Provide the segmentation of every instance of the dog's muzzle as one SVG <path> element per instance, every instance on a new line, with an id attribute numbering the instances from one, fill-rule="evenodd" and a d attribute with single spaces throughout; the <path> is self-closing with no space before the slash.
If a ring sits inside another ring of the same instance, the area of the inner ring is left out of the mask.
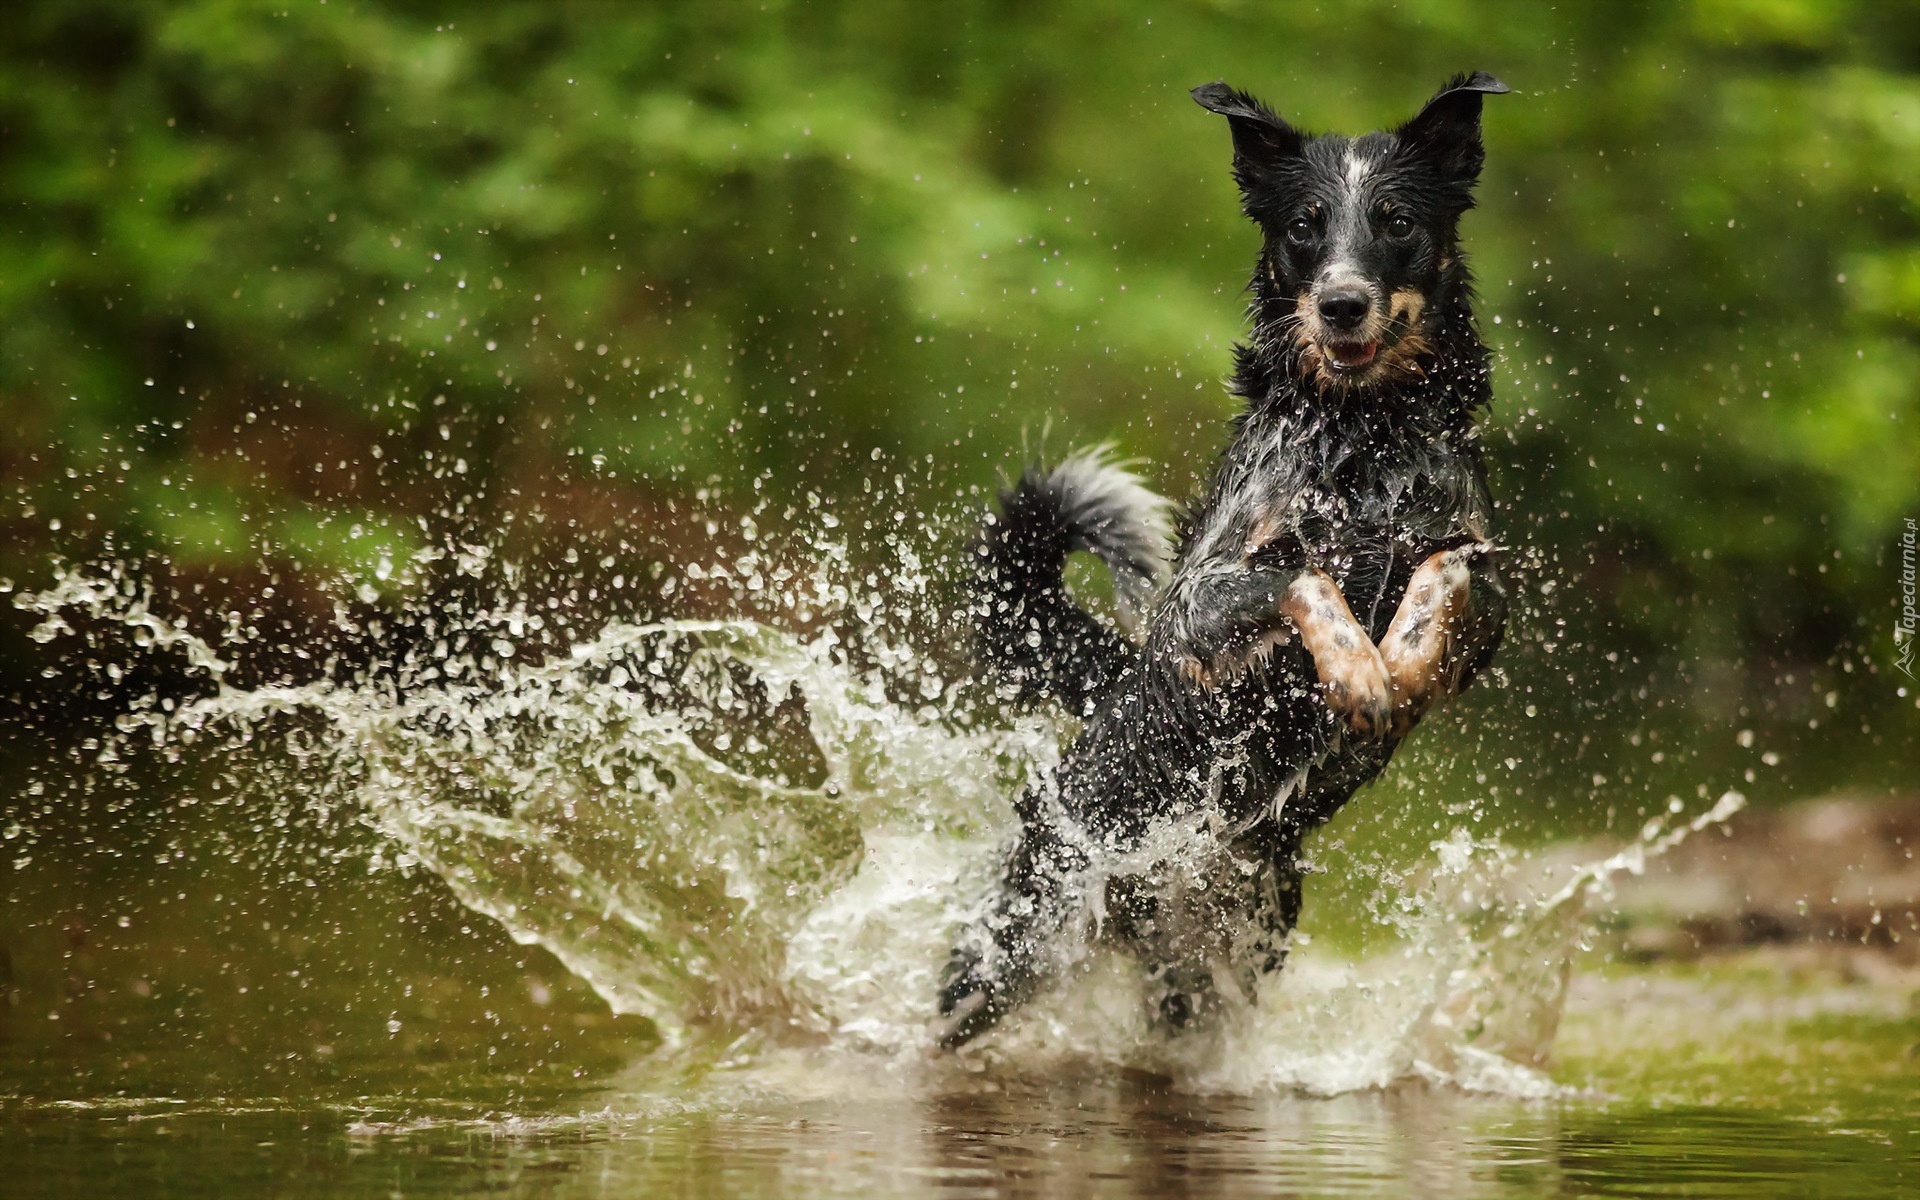
<path id="1" fill-rule="evenodd" d="M 1378 355 L 1382 344 L 1376 328 L 1375 299 L 1371 290 L 1358 282 L 1342 282 L 1324 286 L 1315 297 L 1314 310 L 1322 329 L 1322 349 L 1328 365 L 1337 371 L 1358 371 L 1369 367 Z"/>

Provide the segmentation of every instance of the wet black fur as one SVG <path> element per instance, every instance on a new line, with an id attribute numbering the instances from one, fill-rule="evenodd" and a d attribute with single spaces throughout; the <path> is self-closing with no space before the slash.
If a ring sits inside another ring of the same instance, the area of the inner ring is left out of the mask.
<path id="1" fill-rule="evenodd" d="M 1315 566 L 1336 580 L 1360 624 L 1378 642 L 1416 566 L 1437 550 L 1490 541 L 1491 507 L 1473 416 L 1490 398 L 1487 352 L 1476 332 L 1456 230 L 1481 166 L 1480 97 L 1506 88 L 1478 74 L 1455 79 L 1406 126 L 1357 139 L 1299 134 L 1252 98 L 1218 83 L 1194 90 L 1198 103 L 1229 118 L 1244 209 L 1265 237 L 1251 285 L 1251 338 L 1237 350 L 1231 391 L 1246 403 L 1211 483 L 1183 518 L 1173 570 L 1138 644 L 1075 605 L 1061 578 L 1067 552 L 1097 543 L 1034 470 L 1010 490 L 979 544 L 975 603 L 983 659 L 1025 694 L 1055 697 L 1086 722 L 1050 780 L 1019 798 L 1022 827 L 983 915 L 957 945 L 940 997 L 939 1042 L 954 1046 L 989 1026 L 1075 960 L 1093 926 L 1139 955 L 1159 983 L 1159 1013 L 1176 1028 L 1210 1004 L 1225 980 L 1246 990 L 1281 963 L 1300 904 L 1300 841 L 1386 765 L 1397 740 L 1357 735 L 1331 713 L 1298 638 L 1255 652 L 1285 627 L 1275 607 L 1301 570 Z M 1381 339 L 1417 336 L 1425 346 L 1410 369 L 1328 380 L 1299 338 L 1299 297 L 1324 284 L 1335 254 L 1381 299 L 1411 289 L 1425 301 L 1418 321 Z M 1117 879 L 1096 875 L 1101 850 L 1125 853 L 1159 824 L 1200 814 L 1228 833 L 1204 894 L 1169 884 L 1179 873 L 1166 863 Z M 1504 593 L 1489 555 L 1472 567 L 1473 620 L 1465 633 L 1468 678 L 1493 655 L 1504 620 Z M 1352 194 L 1350 154 L 1369 157 L 1365 197 Z"/>

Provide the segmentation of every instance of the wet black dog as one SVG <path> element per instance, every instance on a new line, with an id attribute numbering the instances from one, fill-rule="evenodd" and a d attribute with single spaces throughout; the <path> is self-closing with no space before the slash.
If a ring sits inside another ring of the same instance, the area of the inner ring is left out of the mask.
<path id="1" fill-rule="evenodd" d="M 1086 723 L 1051 778 L 1017 803 L 1023 827 L 983 916 L 953 951 L 933 1036 L 952 1047 L 982 1031 L 1071 964 L 1097 930 L 1140 955 L 1157 981 L 1161 1019 L 1179 1029 L 1231 988 L 1250 996 L 1258 977 L 1279 967 L 1300 906 L 1300 841 L 1383 768 L 1402 737 L 1431 705 L 1463 689 L 1494 653 L 1504 624 L 1505 597 L 1492 556 L 1491 504 L 1472 416 L 1490 399 L 1487 353 L 1477 334 L 1457 231 L 1483 163 L 1481 99 L 1509 89 L 1479 72 L 1453 80 L 1404 126 L 1354 139 L 1299 133 L 1254 98 L 1217 83 L 1194 90 L 1196 102 L 1229 120 L 1243 208 L 1265 238 L 1251 286 L 1252 338 L 1237 350 L 1233 391 L 1247 403 L 1211 485 L 1186 516 L 1170 578 L 1161 587 L 1166 505 L 1097 452 L 1025 473 L 977 543 L 975 610 L 983 659 L 1025 696 L 1057 698 Z M 1064 560 L 1072 550 L 1091 550 L 1112 568 L 1121 600 L 1151 604 L 1137 644 L 1077 606 L 1063 584 Z"/>

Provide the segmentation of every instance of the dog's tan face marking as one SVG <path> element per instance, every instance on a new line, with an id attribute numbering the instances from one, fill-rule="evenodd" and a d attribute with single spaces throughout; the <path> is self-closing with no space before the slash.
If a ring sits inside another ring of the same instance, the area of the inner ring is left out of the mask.
<path id="1" fill-rule="evenodd" d="M 1319 319 L 1311 293 L 1303 293 L 1296 298 L 1293 328 L 1293 340 L 1300 349 L 1299 361 L 1302 374 L 1309 377 L 1318 377 L 1323 388 L 1329 385 L 1332 377 L 1324 361 L 1319 347 L 1320 337 Z"/>
<path id="2" fill-rule="evenodd" d="M 1395 292 L 1391 297 L 1390 312 L 1392 322 L 1402 330 L 1411 331 L 1418 326 L 1426 306 L 1426 297 L 1422 292 L 1410 288 Z"/>
<path id="3" fill-rule="evenodd" d="M 1385 378 L 1393 376 L 1407 378 L 1423 378 L 1426 373 L 1425 365 L 1432 355 L 1432 345 L 1419 333 L 1408 333 L 1396 341 L 1392 346 L 1381 352 L 1375 366 L 1376 378 Z"/>
<path id="4" fill-rule="evenodd" d="M 1376 367 L 1383 377 L 1390 375 L 1421 377 L 1426 373 L 1421 362 L 1431 355 L 1431 346 L 1424 335 L 1422 321 L 1427 302 L 1426 296 L 1418 290 L 1409 288 L 1394 292 L 1390 304 L 1391 324 L 1400 334 L 1382 351 Z"/>

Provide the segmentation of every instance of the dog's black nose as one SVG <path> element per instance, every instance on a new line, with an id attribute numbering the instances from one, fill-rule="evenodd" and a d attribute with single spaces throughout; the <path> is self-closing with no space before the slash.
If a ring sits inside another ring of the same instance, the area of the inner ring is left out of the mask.
<path id="1" fill-rule="evenodd" d="M 1340 287 L 1326 290 L 1319 298 L 1318 310 L 1322 320 L 1332 329 L 1344 332 L 1350 332 L 1358 328 L 1366 319 L 1371 307 L 1371 296 L 1365 289 L 1354 287 Z"/>

